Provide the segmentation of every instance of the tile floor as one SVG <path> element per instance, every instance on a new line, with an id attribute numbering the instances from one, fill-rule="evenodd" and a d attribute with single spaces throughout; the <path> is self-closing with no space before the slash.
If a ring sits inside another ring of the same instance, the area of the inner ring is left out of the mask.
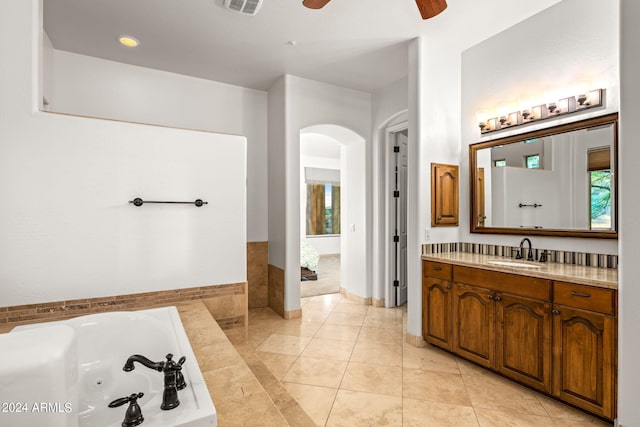
<path id="1" fill-rule="evenodd" d="M 302 299 L 302 319 L 284 320 L 268 308 L 249 310 L 249 347 L 295 399 L 317 426 L 482 426 L 548 426 L 561 427 L 604 426 L 608 424 L 491 373 L 434 347 L 417 348 L 405 343 L 403 338 L 406 327 L 406 310 L 377 308 L 355 304 L 338 293 Z"/>

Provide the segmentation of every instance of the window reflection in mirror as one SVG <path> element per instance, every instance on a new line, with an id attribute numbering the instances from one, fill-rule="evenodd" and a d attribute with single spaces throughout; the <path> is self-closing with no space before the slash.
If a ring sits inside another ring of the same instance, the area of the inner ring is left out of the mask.
<path id="1" fill-rule="evenodd" d="M 529 133 L 471 145 L 470 158 L 473 186 L 471 205 L 473 209 L 471 231 L 510 234 L 521 234 L 525 232 L 532 234 L 615 238 L 615 151 L 617 131 L 617 114 L 601 117 Z"/>

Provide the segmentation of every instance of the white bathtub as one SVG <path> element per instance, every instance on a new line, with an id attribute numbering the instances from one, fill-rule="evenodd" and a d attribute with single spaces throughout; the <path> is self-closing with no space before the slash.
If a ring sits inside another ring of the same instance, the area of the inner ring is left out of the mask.
<path id="1" fill-rule="evenodd" d="M 216 412 L 176 308 L 168 307 L 134 312 L 115 312 L 89 315 L 63 321 L 21 326 L 13 329 L 12 333 L 28 329 L 47 327 L 54 325 L 67 325 L 75 331 L 77 346 L 78 380 L 78 407 L 72 410 L 78 414 L 78 425 L 84 427 L 120 427 L 128 404 L 113 409 L 107 406 L 113 400 L 141 392 L 145 395 L 138 400 L 144 419 L 141 427 L 213 427 L 217 425 Z M 140 354 L 155 362 L 164 360 L 167 353 L 173 353 L 175 362 L 182 356 L 187 356 L 182 371 L 187 385 L 185 389 L 178 391 L 180 406 L 168 411 L 160 409 L 164 382 L 162 373 L 135 363 L 134 371 L 126 372 L 122 369 L 128 357 L 135 354 Z"/>

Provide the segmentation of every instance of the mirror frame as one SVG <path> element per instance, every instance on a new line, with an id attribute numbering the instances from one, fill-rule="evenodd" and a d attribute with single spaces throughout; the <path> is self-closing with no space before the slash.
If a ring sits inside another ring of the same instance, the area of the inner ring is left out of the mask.
<path id="1" fill-rule="evenodd" d="M 539 235 L 543 236 L 618 239 L 618 182 L 617 178 L 618 160 L 617 152 L 618 140 L 618 113 L 606 115 L 538 130 L 497 139 L 470 144 L 469 151 L 470 198 L 471 204 L 470 233 L 521 235 Z M 480 227 L 474 219 L 477 218 L 476 193 L 475 188 L 477 164 L 477 150 L 518 142 L 529 139 L 545 137 L 557 134 L 599 126 L 607 125 L 613 123 L 613 139 L 614 162 L 613 175 L 615 192 L 614 197 L 615 210 L 614 215 L 614 229 L 609 231 L 599 230 L 542 229 L 526 228 L 494 227 Z"/>

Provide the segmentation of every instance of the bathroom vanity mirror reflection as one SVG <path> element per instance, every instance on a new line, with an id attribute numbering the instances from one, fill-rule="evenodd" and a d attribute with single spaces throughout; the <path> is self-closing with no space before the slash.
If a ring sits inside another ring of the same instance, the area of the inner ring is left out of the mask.
<path id="1" fill-rule="evenodd" d="M 616 209 L 617 113 L 490 141 L 470 145 L 471 232 L 476 233 L 541 235 L 599 238 L 617 238 Z"/>

